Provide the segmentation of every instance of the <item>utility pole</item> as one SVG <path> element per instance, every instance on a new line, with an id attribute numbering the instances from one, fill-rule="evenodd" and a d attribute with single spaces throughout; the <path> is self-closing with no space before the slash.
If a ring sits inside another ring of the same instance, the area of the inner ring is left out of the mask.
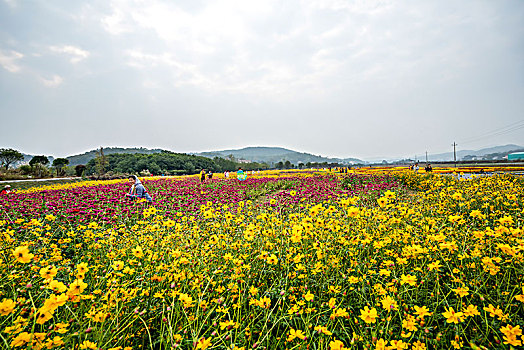
<path id="1" fill-rule="evenodd" d="M 455 168 L 456 166 L 456 147 L 457 145 L 455 141 L 452 145 L 454 148 L 454 158 Z"/>

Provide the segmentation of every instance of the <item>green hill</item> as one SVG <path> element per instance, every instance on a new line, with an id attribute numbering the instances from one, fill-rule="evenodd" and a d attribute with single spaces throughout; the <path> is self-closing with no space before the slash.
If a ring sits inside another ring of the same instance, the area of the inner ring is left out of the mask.
<path id="1" fill-rule="evenodd" d="M 149 149 L 141 147 L 139 148 L 127 148 L 111 147 L 103 148 L 103 151 L 106 156 L 110 154 L 151 154 L 160 153 L 164 150 L 160 149 Z M 70 161 L 69 166 L 74 166 L 80 164 L 86 165 L 90 160 L 95 158 L 98 150 L 92 150 L 82 154 L 65 157 Z"/>
<path id="2" fill-rule="evenodd" d="M 261 162 L 273 165 L 279 162 L 283 162 L 288 161 L 296 166 L 299 163 L 306 163 L 311 162 L 324 163 L 322 162 L 347 164 L 364 163 L 362 160 L 355 158 L 344 158 L 344 159 L 319 156 L 307 153 L 303 153 L 280 147 L 248 147 L 234 150 L 234 149 L 218 151 L 214 151 L 197 153 L 198 155 L 210 158 L 218 157 L 241 160 L 247 160 L 253 162 Z"/>

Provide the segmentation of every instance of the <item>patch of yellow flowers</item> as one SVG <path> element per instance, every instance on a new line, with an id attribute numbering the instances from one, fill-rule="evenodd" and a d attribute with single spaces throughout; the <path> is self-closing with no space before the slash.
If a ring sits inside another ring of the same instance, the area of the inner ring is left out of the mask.
<path id="1" fill-rule="evenodd" d="M 299 205 L 291 210 L 281 211 L 273 207 L 256 207 L 250 202 L 223 208 L 207 203 L 199 214 L 182 214 L 167 218 L 153 207 L 145 209 L 140 218 L 112 226 L 94 223 L 72 228 L 55 218 L 47 217 L 44 225 L 30 225 L 15 218 L 0 221 L 1 263 L 0 317 L 3 346 L 17 348 L 120 349 L 283 349 L 287 348 L 346 349 L 352 348 L 379 349 L 487 348 L 522 345 L 522 327 L 524 323 L 524 240 L 523 221 L 524 186 L 522 180 L 509 176 L 496 176 L 463 181 L 436 175 L 431 177 L 400 171 L 400 177 L 406 185 L 418 191 L 402 196 L 388 190 L 374 205 L 366 206 L 360 197 L 342 197 L 332 201 Z"/>

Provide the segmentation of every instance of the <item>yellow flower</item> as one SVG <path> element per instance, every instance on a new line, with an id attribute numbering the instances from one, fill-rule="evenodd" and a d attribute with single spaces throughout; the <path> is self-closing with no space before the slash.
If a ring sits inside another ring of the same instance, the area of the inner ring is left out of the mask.
<path id="1" fill-rule="evenodd" d="M 387 341 L 382 338 L 378 340 L 375 346 L 375 349 L 378 350 L 386 350 Z"/>
<path id="2" fill-rule="evenodd" d="M 310 300 L 311 302 L 314 298 L 314 295 L 308 291 L 304 296 L 304 299 L 309 302 Z"/>
<path id="3" fill-rule="evenodd" d="M 53 280 L 48 284 L 47 288 L 52 290 L 56 293 L 63 293 L 67 288 L 63 283 L 55 280 Z"/>
<path id="4" fill-rule="evenodd" d="M 477 308 L 478 307 L 470 304 L 465 310 L 463 310 L 465 316 L 467 317 L 471 317 L 476 315 L 480 315 L 480 313 Z"/>
<path id="5" fill-rule="evenodd" d="M 469 289 L 466 285 L 465 287 L 460 287 L 452 290 L 461 297 L 463 297 L 469 295 Z"/>
<path id="6" fill-rule="evenodd" d="M 331 309 L 335 308 L 336 304 L 336 299 L 334 298 L 330 298 L 330 299 L 328 303 L 329 308 L 331 308 Z"/>
<path id="7" fill-rule="evenodd" d="M 400 350 L 407 349 L 409 345 L 408 343 L 404 343 L 403 340 L 391 340 L 390 343 L 391 345 L 386 348 L 389 350 Z"/>
<path id="8" fill-rule="evenodd" d="M 211 346 L 211 338 L 207 339 L 203 338 L 201 338 L 198 342 L 196 346 L 196 349 L 200 349 L 204 350 Z"/>
<path id="9" fill-rule="evenodd" d="M 434 262 L 429 264 L 428 266 L 428 270 L 430 271 L 435 270 L 439 271 L 439 269 L 442 265 L 440 264 L 440 260 L 438 260 Z"/>
<path id="10" fill-rule="evenodd" d="M 425 350 L 427 349 L 425 344 L 419 341 L 417 341 L 412 344 L 412 350 Z"/>
<path id="11" fill-rule="evenodd" d="M 69 287 L 69 289 L 67 293 L 69 295 L 81 295 L 87 286 L 87 284 L 83 282 L 84 281 L 80 279 L 76 279 Z"/>
<path id="12" fill-rule="evenodd" d="M 84 262 L 83 262 L 77 265 L 77 272 L 81 274 L 84 274 L 89 271 L 88 264 Z"/>
<path id="13" fill-rule="evenodd" d="M 111 267 L 115 270 L 118 271 L 123 269 L 124 267 L 124 262 L 120 260 L 115 260 L 117 261 L 114 261 Z"/>
<path id="14" fill-rule="evenodd" d="M 142 248 L 140 246 L 136 246 L 136 247 L 132 249 L 132 254 L 137 258 L 142 258 L 144 255 Z"/>
<path id="15" fill-rule="evenodd" d="M 500 330 L 504 335 L 504 344 L 509 344 L 513 346 L 521 346 L 522 342 L 516 338 L 518 336 L 522 335 L 522 330 L 521 330 L 519 325 L 518 325 L 514 327 L 510 325 L 503 327 L 500 328 Z"/>
<path id="16" fill-rule="evenodd" d="M 346 350 L 349 349 L 344 347 L 344 343 L 342 341 L 338 340 L 334 339 L 336 340 L 329 342 L 330 350 Z"/>
<path id="17" fill-rule="evenodd" d="M 23 346 L 27 343 L 31 342 L 32 338 L 31 334 L 30 334 L 27 332 L 23 332 L 21 333 L 11 341 L 11 347 L 19 347 Z"/>
<path id="18" fill-rule="evenodd" d="M 8 315 L 13 311 L 16 306 L 16 302 L 11 299 L 4 299 L 0 304 L 0 315 L 4 316 Z"/>
<path id="19" fill-rule="evenodd" d="M 326 327 L 319 325 L 314 327 L 314 330 L 319 331 L 317 332 L 322 333 L 329 336 L 332 335 L 332 331 L 331 333 Z"/>
<path id="20" fill-rule="evenodd" d="M 408 284 L 412 286 L 414 286 L 416 285 L 417 277 L 415 276 L 402 274 L 401 277 L 401 285 Z"/>
<path id="21" fill-rule="evenodd" d="M 388 295 L 389 296 L 385 296 L 382 300 L 381 298 L 382 307 L 386 310 L 388 311 L 395 310 L 398 308 L 398 305 L 396 301 Z"/>
<path id="22" fill-rule="evenodd" d="M 296 330 L 292 328 L 291 328 L 289 332 L 289 337 L 288 335 L 287 341 L 290 342 L 294 340 L 296 338 L 303 340 L 306 338 L 305 334 L 300 330 Z"/>
<path id="23" fill-rule="evenodd" d="M 18 246 L 13 252 L 13 254 L 17 262 L 24 263 L 29 263 L 34 256 L 34 255 L 29 252 L 29 248 L 26 246 Z"/>
<path id="24" fill-rule="evenodd" d="M 360 310 L 361 313 L 360 318 L 365 321 L 363 322 L 370 323 L 375 323 L 378 316 L 377 311 L 375 308 L 369 309 L 368 306 L 365 306 L 363 310 Z"/>
<path id="25" fill-rule="evenodd" d="M 81 344 L 80 345 L 80 349 L 85 349 L 96 350 L 98 349 L 97 344 L 87 340 L 86 340 Z"/>
<path id="26" fill-rule="evenodd" d="M 431 313 L 430 313 L 426 306 L 418 307 L 419 306 L 414 306 L 415 312 L 419 317 L 423 319 L 425 316 L 429 316 L 433 314 Z"/>
<path id="27" fill-rule="evenodd" d="M 56 336 L 52 339 L 48 339 L 45 344 L 46 348 L 49 349 L 60 346 L 65 344 L 61 337 L 60 336 Z"/>
<path id="28" fill-rule="evenodd" d="M 377 199 L 377 201 L 380 207 L 384 207 L 387 203 L 387 198 L 383 197 L 381 197 Z"/>
<path id="29" fill-rule="evenodd" d="M 452 308 L 454 307 L 450 307 L 443 313 L 441 314 L 445 317 L 446 317 L 448 323 L 456 323 L 463 322 L 463 318 L 461 318 L 465 315 L 461 312 L 454 312 L 456 311 Z"/>
<path id="30" fill-rule="evenodd" d="M 44 279 L 51 279 L 55 277 L 58 271 L 56 267 L 54 266 L 49 266 L 42 268 L 39 272 L 40 276 Z"/>

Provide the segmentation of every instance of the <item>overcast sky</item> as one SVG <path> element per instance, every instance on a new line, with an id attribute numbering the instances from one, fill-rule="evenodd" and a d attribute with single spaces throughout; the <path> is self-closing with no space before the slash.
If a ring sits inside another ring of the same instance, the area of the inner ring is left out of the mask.
<path id="1" fill-rule="evenodd" d="M 184 1 L 136 0 L 53 1 L 45 0 L 0 0 L 0 147 L 14 148 L 26 153 L 66 156 L 103 146 L 163 148 L 181 153 L 255 146 L 280 146 L 324 156 L 371 158 L 412 156 L 451 151 L 454 140 L 459 150 L 514 143 L 524 146 L 524 1 L 438 0 L 431 1 L 251 0 Z"/>

